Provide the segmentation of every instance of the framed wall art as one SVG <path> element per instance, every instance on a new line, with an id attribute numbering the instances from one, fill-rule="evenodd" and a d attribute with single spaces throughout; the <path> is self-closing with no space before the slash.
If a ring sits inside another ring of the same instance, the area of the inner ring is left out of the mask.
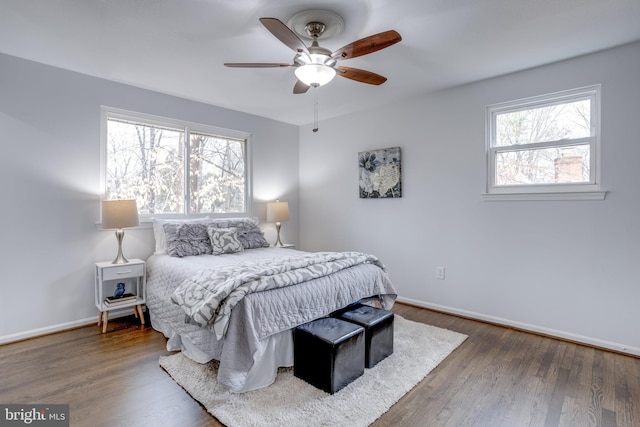
<path id="1" fill-rule="evenodd" d="M 358 153 L 359 165 L 359 192 L 360 198 L 399 198 L 402 196 L 401 181 L 401 166 L 400 147 L 392 147 L 383 149 L 371 150 Z"/>

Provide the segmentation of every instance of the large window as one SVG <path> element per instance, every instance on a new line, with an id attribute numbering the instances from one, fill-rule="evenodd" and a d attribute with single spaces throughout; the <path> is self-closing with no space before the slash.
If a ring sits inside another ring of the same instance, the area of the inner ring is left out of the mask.
<path id="1" fill-rule="evenodd" d="M 248 192 L 247 149 L 247 134 L 196 124 L 103 108 L 103 177 L 105 198 L 136 198 L 140 215 L 185 214 L 213 214 L 246 213 Z"/>
<path id="2" fill-rule="evenodd" d="M 599 185 L 599 109 L 600 85 L 495 105 L 487 107 L 487 194 L 571 194 L 580 198 L 603 198 Z"/>

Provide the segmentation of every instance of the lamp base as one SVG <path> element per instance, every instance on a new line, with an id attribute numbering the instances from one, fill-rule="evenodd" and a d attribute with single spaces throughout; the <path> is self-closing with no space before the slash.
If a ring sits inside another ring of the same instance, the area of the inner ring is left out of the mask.
<path id="1" fill-rule="evenodd" d="M 130 262 L 125 258 L 125 257 L 120 254 L 112 261 L 112 264 L 126 264 Z"/>
<path id="2" fill-rule="evenodd" d="M 125 264 L 129 262 L 123 255 L 122 250 L 122 242 L 124 235 L 124 230 L 122 229 L 117 229 L 115 233 L 118 243 L 118 253 L 112 264 Z"/>
<path id="3" fill-rule="evenodd" d="M 277 239 L 275 243 L 274 244 L 275 247 L 281 247 L 285 245 L 281 242 L 280 235 L 281 224 L 280 222 L 276 222 L 277 235 Z"/>

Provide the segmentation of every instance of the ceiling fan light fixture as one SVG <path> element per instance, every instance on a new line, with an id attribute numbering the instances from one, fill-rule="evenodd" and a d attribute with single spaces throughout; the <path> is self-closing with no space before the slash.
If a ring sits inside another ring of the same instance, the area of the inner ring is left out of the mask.
<path id="1" fill-rule="evenodd" d="M 330 82 L 336 76 L 336 70 L 328 65 L 320 64 L 307 64 L 297 67 L 294 72 L 297 78 L 308 86 L 322 86 Z"/>

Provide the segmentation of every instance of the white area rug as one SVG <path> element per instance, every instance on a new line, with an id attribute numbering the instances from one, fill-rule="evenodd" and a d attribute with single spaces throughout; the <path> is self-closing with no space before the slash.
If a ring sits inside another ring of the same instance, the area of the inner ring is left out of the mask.
<path id="1" fill-rule="evenodd" d="M 180 353 L 160 358 L 160 364 L 174 380 L 221 422 L 230 427 L 259 426 L 368 426 L 383 414 L 405 394 L 409 391 L 466 339 L 466 335 L 408 320 L 396 315 L 394 323 L 394 353 L 370 369 L 365 369 L 365 374 L 332 396 L 293 376 L 293 368 L 284 368 L 280 370 L 274 384 L 266 388 L 242 394 L 232 394 L 216 383 L 216 363 L 198 364 L 185 357 Z"/>

